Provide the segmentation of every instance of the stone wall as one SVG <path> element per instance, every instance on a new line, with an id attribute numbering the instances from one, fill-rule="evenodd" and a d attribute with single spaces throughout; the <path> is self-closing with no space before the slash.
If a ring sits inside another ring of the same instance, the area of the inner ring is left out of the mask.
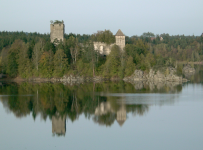
<path id="1" fill-rule="evenodd" d="M 94 48 L 97 52 L 98 50 L 100 54 L 103 55 L 109 55 L 111 51 L 111 49 L 114 44 L 109 45 L 105 43 L 101 42 L 94 42 L 93 45 L 94 43 Z"/>
<path id="2" fill-rule="evenodd" d="M 120 47 L 121 51 L 123 51 L 125 46 L 125 36 L 120 29 L 119 29 L 115 36 L 116 43 L 114 43 L 110 45 L 107 44 L 102 42 L 94 42 L 94 49 L 98 51 L 100 51 L 98 52 L 102 55 L 109 55 L 111 51 L 112 46 L 116 44 L 116 45 Z"/>
<path id="3" fill-rule="evenodd" d="M 63 42 L 64 38 L 64 31 L 65 25 L 63 24 L 51 24 L 50 27 L 50 38 L 52 43 L 56 38 L 58 41 L 62 40 Z"/>

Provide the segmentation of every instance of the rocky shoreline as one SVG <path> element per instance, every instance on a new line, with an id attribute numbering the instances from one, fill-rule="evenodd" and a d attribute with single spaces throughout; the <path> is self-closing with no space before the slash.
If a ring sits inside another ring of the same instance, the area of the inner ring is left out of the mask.
<path id="1" fill-rule="evenodd" d="M 150 69 L 148 73 L 145 72 L 141 70 L 135 70 L 133 74 L 131 76 L 123 78 L 124 79 L 112 78 L 106 78 L 98 76 L 92 77 L 77 76 L 69 75 L 65 75 L 61 78 L 44 78 L 34 77 L 26 79 L 20 78 L 18 77 L 16 78 L 0 78 L 0 81 L 22 82 L 26 81 L 33 82 L 55 82 L 72 83 L 76 83 L 93 82 L 112 81 L 119 80 L 123 80 L 127 82 L 139 82 L 141 81 L 147 83 L 145 82 L 153 83 L 164 82 L 162 83 L 171 82 L 187 82 L 188 80 L 182 77 L 175 74 L 176 73 L 176 69 L 171 67 L 168 67 L 163 71 L 163 69 L 162 69 L 156 70 Z M 188 65 L 183 68 L 183 73 L 186 77 L 189 74 L 193 74 L 195 73 L 195 69 L 193 68 L 189 65 Z M 2 77 L 4 76 L 5 77 L 5 75 L 2 75 Z M 161 70 L 162 70 L 162 72 L 160 71 Z"/>
<path id="2" fill-rule="evenodd" d="M 140 70 L 135 70 L 133 74 L 131 76 L 127 77 L 126 77 L 122 80 L 127 81 L 142 81 L 159 82 L 185 82 L 189 81 L 181 76 L 175 75 L 176 69 L 171 67 L 168 67 L 165 71 L 164 73 L 158 70 L 159 71 L 156 71 L 152 69 L 150 69 L 149 73 L 144 73 L 144 71 Z"/>

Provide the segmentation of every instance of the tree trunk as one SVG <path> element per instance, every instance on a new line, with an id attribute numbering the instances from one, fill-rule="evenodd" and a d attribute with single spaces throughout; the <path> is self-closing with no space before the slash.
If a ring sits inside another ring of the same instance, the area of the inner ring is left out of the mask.
<path id="1" fill-rule="evenodd" d="M 95 76 L 94 65 L 93 59 L 92 58 L 93 68 L 93 78 Z"/>

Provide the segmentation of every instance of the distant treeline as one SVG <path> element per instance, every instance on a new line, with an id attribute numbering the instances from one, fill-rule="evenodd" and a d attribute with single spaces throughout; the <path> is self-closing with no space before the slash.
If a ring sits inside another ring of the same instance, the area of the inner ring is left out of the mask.
<path id="1" fill-rule="evenodd" d="M 110 44 L 115 42 L 115 38 L 112 32 L 108 30 L 104 31 L 99 31 L 96 33 L 91 35 L 83 34 L 84 35 L 70 33 L 64 35 L 65 40 L 57 45 L 50 42 L 50 35 L 48 34 L 17 32 L 0 32 L 0 70 L 11 77 L 19 76 L 23 78 L 36 77 L 43 77 L 47 78 L 56 77 L 60 77 L 70 74 L 84 76 L 91 76 L 98 75 L 96 76 L 117 77 L 122 78 L 131 75 L 135 69 L 140 69 L 146 71 L 153 67 L 162 66 L 175 66 L 176 61 L 203 61 L 203 36 L 186 36 L 182 35 L 172 36 L 168 34 L 155 35 L 149 32 L 139 36 L 126 37 L 126 44 L 124 53 L 121 53 L 118 46 L 114 45 L 109 56 L 101 56 L 98 52 L 94 50 L 93 42 L 96 41 L 103 42 Z"/>

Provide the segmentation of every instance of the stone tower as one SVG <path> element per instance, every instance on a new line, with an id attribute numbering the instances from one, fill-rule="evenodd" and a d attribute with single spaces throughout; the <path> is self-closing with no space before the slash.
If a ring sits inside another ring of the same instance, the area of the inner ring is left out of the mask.
<path id="1" fill-rule="evenodd" d="M 122 52 L 125 46 L 125 36 L 121 30 L 119 29 L 116 34 L 115 36 L 116 40 L 116 45 L 117 45 L 121 48 Z"/>
<path id="2" fill-rule="evenodd" d="M 54 24 L 50 24 L 50 36 L 51 42 L 55 42 L 54 41 L 56 38 L 59 42 L 61 39 L 63 42 L 64 38 L 64 33 L 65 25 L 62 23 L 52 23 Z"/>

